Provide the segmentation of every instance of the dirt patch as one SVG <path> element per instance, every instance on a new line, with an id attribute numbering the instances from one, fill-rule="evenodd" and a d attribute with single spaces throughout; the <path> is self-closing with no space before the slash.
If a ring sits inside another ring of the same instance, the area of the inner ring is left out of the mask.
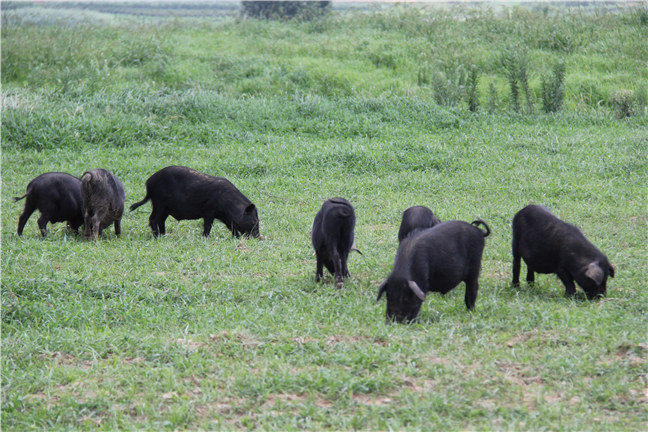
<path id="1" fill-rule="evenodd" d="M 430 391 L 434 388 L 436 384 L 434 380 L 426 379 L 420 380 L 418 381 L 409 377 L 405 377 L 407 378 L 403 378 L 401 382 L 403 387 L 418 393 L 426 393 Z"/>
<path id="2" fill-rule="evenodd" d="M 235 414 L 244 414 L 248 412 L 246 402 L 244 399 L 225 397 L 220 399 L 203 403 L 195 404 L 195 410 L 198 416 L 202 418 L 208 417 L 212 418 L 216 415 Z"/>
<path id="3" fill-rule="evenodd" d="M 353 401 L 359 404 L 370 406 L 385 406 L 392 405 L 393 401 L 392 397 L 388 396 L 374 396 L 362 394 L 355 394 L 351 397 Z"/>
<path id="4" fill-rule="evenodd" d="M 532 343 L 537 345 L 560 346 L 578 345 L 579 343 L 570 342 L 570 341 L 562 339 L 555 333 L 545 331 L 541 332 L 536 330 L 522 333 L 511 338 L 506 344 L 507 347 L 512 348 L 518 345 Z"/>
<path id="5" fill-rule="evenodd" d="M 44 353 L 38 356 L 39 359 L 45 361 L 50 361 L 56 364 L 66 366 L 71 366 L 84 369 L 88 368 L 92 365 L 91 361 L 79 359 L 70 354 L 56 351 L 56 352 L 46 354 Z"/>
<path id="6" fill-rule="evenodd" d="M 186 338 L 180 338 L 175 341 L 177 344 L 190 351 L 195 351 L 202 347 L 206 345 L 205 343 L 193 340 L 194 339 Z"/>
<path id="7" fill-rule="evenodd" d="M 26 394 L 23 398 L 24 401 L 31 404 L 37 404 L 46 403 L 48 408 L 52 407 L 60 398 L 59 396 L 55 396 L 53 395 L 49 396 L 44 393 L 41 392 L 37 393 Z"/>
<path id="8" fill-rule="evenodd" d="M 616 359 L 625 363 L 632 368 L 645 367 L 648 363 L 648 343 L 640 343 L 636 344 L 632 343 L 623 343 L 616 348 Z"/>
<path id="9" fill-rule="evenodd" d="M 333 335 L 322 339 L 306 337 L 298 337 L 290 339 L 294 342 L 299 344 L 314 343 L 324 343 L 329 346 L 340 344 L 356 344 L 360 342 L 366 342 L 383 346 L 389 346 L 389 341 L 385 338 L 362 335 L 355 335 L 351 336 L 345 335 Z"/>
<path id="10" fill-rule="evenodd" d="M 272 394 L 267 397 L 265 401 L 260 408 L 264 410 L 270 410 L 276 408 L 277 405 L 281 405 L 292 404 L 296 402 L 302 402 L 308 400 L 308 397 L 304 394 L 279 393 L 281 394 Z"/>
<path id="11" fill-rule="evenodd" d="M 246 347 L 254 347 L 259 346 L 265 344 L 261 341 L 260 341 L 249 335 L 241 334 L 231 334 L 225 331 L 215 334 L 210 334 L 209 336 L 210 340 L 215 342 L 222 341 L 226 341 L 238 343 Z"/>
<path id="12" fill-rule="evenodd" d="M 503 271 L 491 271 L 489 272 L 484 272 L 484 277 L 490 279 L 500 279 L 498 280 L 504 279 L 508 279 L 509 276 L 507 272 Z"/>
<path id="13" fill-rule="evenodd" d="M 451 363 L 449 359 L 432 355 L 426 355 L 421 358 L 424 363 L 430 364 L 447 366 Z"/>
<path id="14" fill-rule="evenodd" d="M 505 380 L 517 385 L 526 386 L 533 384 L 543 385 L 547 382 L 534 372 L 533 368 L 516 363 L 499 360 L 495 364 L 503 375 L 502 375 Z"/>

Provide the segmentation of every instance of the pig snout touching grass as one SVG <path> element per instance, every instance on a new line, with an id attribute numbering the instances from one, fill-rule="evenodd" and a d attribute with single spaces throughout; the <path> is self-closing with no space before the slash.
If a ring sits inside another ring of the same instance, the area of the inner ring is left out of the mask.
<path id="1" fill-rule="evenodd" d="M 485 239 L 491 232 L 485 221 L 478 220 L 471 223 L 460 221 L 449 221 L 424 230 L 414 236 L 408 237 L 401 242 L 397 252 L 392 273 L 379 287 L 377 301 L 385 294 L 387 298 L 386 316 L 388 320 L 399 322 L 410 322 L 416 319 L 427 292 L 437 292 L 444 294 L 456 287 L 460 282 L 465 282 L 465 303 L 468 311 L 474 308 L 478 292 L 478 282 Z M 477 227 L 483 225 L 486 231 Z"/>
<path id="2" fill-rule="evenodd" d="M 169 215 L 178 220 L 187 220 L 203 219 L 204 223 L 203 236 L 209 236 L 215 218 L 224 223 L 234 236 L 239 237 L 243 235 L 259 238 L 259 219 L 255 205 L 230 182 L 225 178 L 208 175 L 187 167 L 177 166 L 169 166 L 158 171 L 149 177 L 146 183 L 146 195 L 143 200 L 133 204 L 130 208 L 131 212 L 149 200 L 152 200 L 152 211 L 148 221 L 154 236 L 165 234 L 165 221 Z"/>
<path id="3" fill-rule="evenodd" d="M 398 234 L 398 239 L 401 243 L 407 236 L 415 234 L 426 228 L 430 228 L 441 223 L 441 222 L 428 207 L 422 206 L 415 206 L 407 208 L 403 213 L 400 228 Z"/>
<path id="4" fill-rule="evenodd" d="M 101 231 L 110 225 L 114 223 L 115 234 L 119 236 L 121 233 L 121 219 L 124 211 L 125 193 L 122 183 L 110 172 L 102 168 L 86 171 L 81 178 L 81 189 L 83 201 L 84 231 L 85 238 L 97 239 L 101 233 Z"/>
<path id="5" fill-rule="evenodd" d="M 357 250 L 354 245 L 354 229 L 356 220 L 354 209 L 350 202 L 343 198 L 336 197 L 325 201 L 315 217 L 312 232 L 312 242 L 317 260 L 316 265 L 316 282 L 320 281 L 323 275 L 323 267 L 327 268 L 329 272 L 333 274 L 338 288 L 343 286 L 344 278 L 350 276 L 347 265 L 348 256 L 351 250 Z"/>
<path id="6" fill-rule="evenodd" d="M 38 225 L 43 238 L 47 235 L 47 223 L 67 222 L 67 226 L 78 233 L 78 229 L 83 223 L 81 187 L 81 180 L 69 174 L 60 172 L 49 172 L 40 175 L 31 181 L 27 186 L 25 195 L 13 198 L 16 203 L 26 197 L 24 209 L 18 220 L 17 235 L 21 237 L 25 225 L 30 216 L 37 208 L 41 214 L 38 220 Z"/>
<path id="7" fill-rule="evenodd" d="M 529 205 L 521 210 L 514 216 L 512 225 L 513 285 L 518 286 L 522 258 L 527 266 L 527 281 L 532 284 L 535 280 L 535 273 L 555 273 L 564 285 L 568 296 L 573 296 L 576 290 L 574 281 L 581 286 L 590 300 L 606 294 L 607 277 L 614 277 L 614 269 L 605 255 L 590 242 L 586 238 L 579 228 L 556 217 L 545 207 L 538 205 Z"/>

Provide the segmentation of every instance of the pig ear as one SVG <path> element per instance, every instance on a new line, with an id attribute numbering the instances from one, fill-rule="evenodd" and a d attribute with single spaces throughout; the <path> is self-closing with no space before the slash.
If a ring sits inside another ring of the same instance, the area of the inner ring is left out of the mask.
<path id="1" fill-rule="evenodd" d="M 586 268 L 585 272 L 585 276 L 587 277 L 596 283 L 596 285 L 600 285 L 602 282 L 604 277 L 604 273 L 598 263 L 592 261 Z"/>
<path id="2" fill-rule="evenodd" d="M 615 268 L 610 264 L 608 269 L 609 275 L 612 278 L 614 278 L 615 274 Z"/>
<path id="3" fill-rule="evenodd" d="M 416 282 L 412 281 L 408 281 L 408 285 L 412 292 L 422 301 L 426 300 L 425 299 L 425 295 Z"/>
<path id="4" fill-rule="evenodd" d="M 386 289 L 387 284 L 387 280 L 385 280 L 380 286 L 378 292 L 378 293 L 376 301 L 380 300 L 380 299 L 382 296 Z"/>
<path id="5" fill-rule="evenodd" d="M 255 206 L 254 204 L 250 204 L 245 208 L 244 212 L 246 213 L 250 213 L 254 211 L 256 207 Z"/>

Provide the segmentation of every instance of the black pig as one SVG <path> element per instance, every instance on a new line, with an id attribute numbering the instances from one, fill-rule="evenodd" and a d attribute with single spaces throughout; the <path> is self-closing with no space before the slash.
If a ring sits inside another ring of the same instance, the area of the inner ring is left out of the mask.
<path id="1" fill-rule="evenodd" d="M 259 221 L 256 206 L 234 186 L 231 182 L 224 178 L 208 175 L 187 167 L 177 166 L 170 166 L 160 170 L 152 175 L 146 182 L 146 196 L 142 201 L 135 203 L 130 207 L 131 211 L 142 205 L 150 199 L 152 203 L 152 212 L 149 218 L 149 223 L 154 235 L 165 234 L 165 220 L 170 215 L 178 220 L 193 219 L 204 219 L 204 225 L 203 235 L 208 236 L 211 230 L 214 219 L 218 219 L 225 224 L 234 236 L 238 237 L 242 234 L 259 237 Z"/>
<path id="2" fill-rule="evenodd" d="M 478 281 L 485 242 L 484 238 L 490 234 L 490 230 L 486 223 L 479 219 L 469 224 L 462 221 L 449 221 L 424 230 L 415 236 L 406 238 L 399 246 L 392 273 L 380 286 L 377 300 L 386 292 L 387 300 L 386 315 L 388 319 L 398 322 L 415 320 L 427 292 L 447 293 L 463 281 L 466 287 L 465 302 L 468 311 L 474 308 L 478 292 Z M 479 230 L 478 225 L 483 225 L 487 231 Z"/>
<path id="3" fill-rule="evenodd" d="M 433 214 L 433 211 L 424 206 L 414 206 L 404 210 L 398 236 L 399 243 L 409 235 L 416 233 L 423 229 L 430 228 L 442 222 Z"/>
<path id="4" fill-rule="evenodd" d="M 39 175 L 28 184 L 25 195 L 13 198 L 16 202 L 26 197 L 24 209 L 19 218 L 17 235 L 22 235 L 25 224 L 33 212 L 37 209 L 42 213 L 38 220 L 38 225 L 43 238 L 47 233 L 46 226 L 48 222 L 53 223 L 67 221 L 67 226 L 77 232 L 79 227 L 83 224 L 81 186 L 79 179 L 69 174 L 60 172 L 50 172 Z"/>
<path id="5" fill-rule="evenodd" d="M 125 195 L 124 189 L 122 183 L 110 172 L 102 168 L 86 171 L 81 178 L 81 189 L 83 200 L 84 230 L 84 234 L 86 238 L 98 238 L 102 230 L 114 223 L 115 234 L 120 235 L 121 231 L 121 227 L 120 223 L 124 209 Z"/>
<path id="6" fill-rule="evenodd" d="M 513 263 L 513 285 L 518 286 L 522 258 L 527 266 L 527 281 L 532 284 L 535 279 L 534 273 L 555 273 L 564 285 L 568 296 L 573 296 L 576 292 L 574 280 L 581 286 L 590 300 L 598 296 L 605 295 L 607 278 L 614 277 L 614 269 L 604 254 L 588 241 L 578 227 L 560 220 L 544 207 L 537 205 L 529 205 L 521 210 L 514 216 L 512 225 L 513 235 L 512 245 Z"/>
<path id="7" fill-rule="evenodd" d="M 312 232 L 312 242 L 317 259 L 316 270 L 316 281 L 320 281 L 323 275 L 323 265 L 335 276 L 336 286 L 341 289 L 345 277 L 350 276 L 347 266 L 348 256 L 353 247 L 355 221 L 356 221 L 354 209 L 350 202 L 343 198 L 336 197 L 325 201 L 315 217 Z"/>

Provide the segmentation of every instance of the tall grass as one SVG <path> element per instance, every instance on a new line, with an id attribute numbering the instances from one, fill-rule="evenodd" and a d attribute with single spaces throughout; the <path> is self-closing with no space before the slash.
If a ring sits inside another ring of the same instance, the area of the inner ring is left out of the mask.
<path id="1" fill-rule="evenodd" d="M 37 88 L 52 88 L 66 93 L 143 84 L 176 90 L 191 88 L 213 89 L 230 95 L 288 95 L 299 93 L 318 95 L 328 98 L 390 94 L 402 96 L 433 97 L 440 105 L 457 106 L 464 100 L 467 73 L 474 65 L 482 76 L 493 78 L 498 91 L 515 111 L 520 109 L 520 97 L 525 97 L 526 113 L 533 112 L 533 94 L 541 94 L 541 80 L 533 78 L 544 75 L 544 64 L 565 63 L 565 108 L 571 110 L 608 108 L 612 116 L 613 93 L 620 89 L 638 90 L 648 79 L 645 68 L 647 48 L 641 41 L 642 21 L 633 18 L 634 10 L 618 13 L 538 11 L 522 8 L 511 8 L 508 14 L 487 9 L 433 9 L 396 7 L 368 13 L 360 12 L 334 13 L 323 20 L 316 31 L 310 22 L 262 23 L 252 20 L 192 21 L 192 26 L 178 26 L 176 21 L 113 22 L 98 29 L 88 25 L 63 26 L 46 24 L 47 9 L 39 9 L 44 22 L 34 25 L 22 21 L 21 9 L 4 11 L 3 18 L 2 82 L 8 88 L 27 85 Z M 623 71 L 610 80 L 606 72 L 612 67 Z M 478 87 L 477 96 L 485 97 L 488 92 Z M 198 45 L 186 45 L 195 36 Z M 547 43 L 548 38 L 564 42 Z M 525 51 L 523 58 L 515 53 Z"/>

